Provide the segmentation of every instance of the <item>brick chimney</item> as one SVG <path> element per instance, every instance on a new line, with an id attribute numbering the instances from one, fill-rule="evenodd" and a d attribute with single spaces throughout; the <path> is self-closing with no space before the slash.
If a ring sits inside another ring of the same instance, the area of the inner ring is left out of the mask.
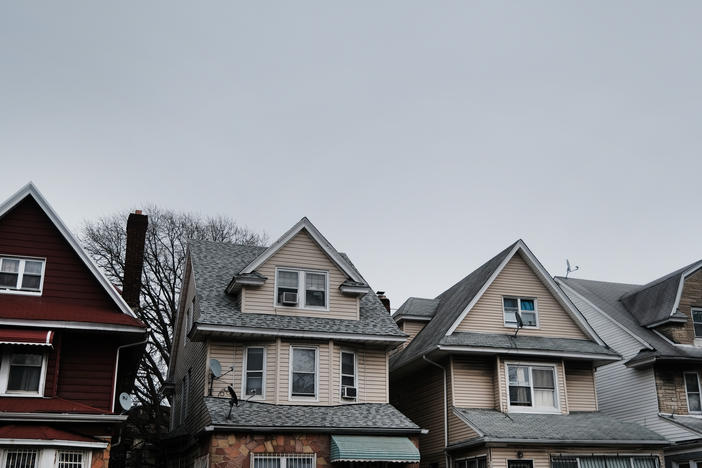
<path id="1" fill-rule="evenodd" d="M 383 291 L 377 291 L 377 295 L 379 299 L 389 313 L 391 313 L 390 304 L 390 300 L 385 296 L 385 292 Z"/>
<path id="2" fill-rule="evenodd" d="M 145 238 L 148 225 L 148 216 L 142 214 L 141 210 L 137 210 L 133 213 L 130 213 L 127 223 L 127 229 L 126 248 L 122 291 L 122 295 L 126 303 L 133 309 L 139 308 L 139 298 L 142 285 L 142 274 L 144 259 L 144 254 Z"/>

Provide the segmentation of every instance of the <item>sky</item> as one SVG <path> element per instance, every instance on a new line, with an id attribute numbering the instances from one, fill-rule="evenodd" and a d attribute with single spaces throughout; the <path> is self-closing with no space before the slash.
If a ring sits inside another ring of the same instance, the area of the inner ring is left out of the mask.
<path id="1" fill-rule="evenodd" d="M 691 1 L 501 1 L 245 2 L 79 2 L 0 2 L 0 199 L 4 199 L 32 179 L 69 226 L 76 231 L 87 220 L 151 204 L 207 215 L 225 215 L 274 239 L 306 215 L 339 251 L 346 251 L 374 288 L 386 291 L 395 309 L 409 296 L 434 297 L 520 237 L 553 275 L 564 275 L 566 257 L 581 268 L 573 277 L 642 284 L 702 257 L 701 235 L 702 107 L 702 3 Z"/>

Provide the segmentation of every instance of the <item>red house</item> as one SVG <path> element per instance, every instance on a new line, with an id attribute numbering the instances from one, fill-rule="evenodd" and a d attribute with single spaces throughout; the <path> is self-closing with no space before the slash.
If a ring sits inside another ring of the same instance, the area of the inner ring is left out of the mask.
<path id="1" fill-rule="evenodd" d="M 0 468 L 70 468 L 107 467 L 113 434 L 125 418 L 118 401 L 120 393 L 131 391 L 146 337 L 146 326 L 135 317 L 131 308 L 115 288 L 98 269 L 35 186 L 29 183 L 0 206 Z M 137 226 L 137 241 L 141 237 L 141 249 L 137 248 L 137 261 L 125 266 L 125 277 L 129 270 L 134 277 L 125 283 L 140 287 L 143 238 L 147 217 L 136 213 L 129 223 Z"/>

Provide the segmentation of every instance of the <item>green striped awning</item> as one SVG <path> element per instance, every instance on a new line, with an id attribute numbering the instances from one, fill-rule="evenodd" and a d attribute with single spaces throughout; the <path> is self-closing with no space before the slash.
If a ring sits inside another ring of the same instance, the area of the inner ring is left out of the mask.
<path id="1" fill-rule="evenodd" d="M 406 437 L 374 436 L 357 436 L 331 435 L 331 462 L 344 461 L 362 462 L 371 461 L 398 462 L 419 462 L 420 458 L 419 449 Z"/>

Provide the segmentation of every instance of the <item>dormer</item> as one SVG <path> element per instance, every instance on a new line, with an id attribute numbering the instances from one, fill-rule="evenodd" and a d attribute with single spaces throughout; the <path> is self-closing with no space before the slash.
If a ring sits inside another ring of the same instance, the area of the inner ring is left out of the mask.
<path id="1" fill-rule="evenodd" d="M 227 294 L 237 296 L 243 313 L 289 315 L 359 320 L 359 298 L 371 291 L 368 284 L 347 258 L 333 247 L 307 218 L 303 218 L 287 232 L 234 275 L 226 290 Z"/>

